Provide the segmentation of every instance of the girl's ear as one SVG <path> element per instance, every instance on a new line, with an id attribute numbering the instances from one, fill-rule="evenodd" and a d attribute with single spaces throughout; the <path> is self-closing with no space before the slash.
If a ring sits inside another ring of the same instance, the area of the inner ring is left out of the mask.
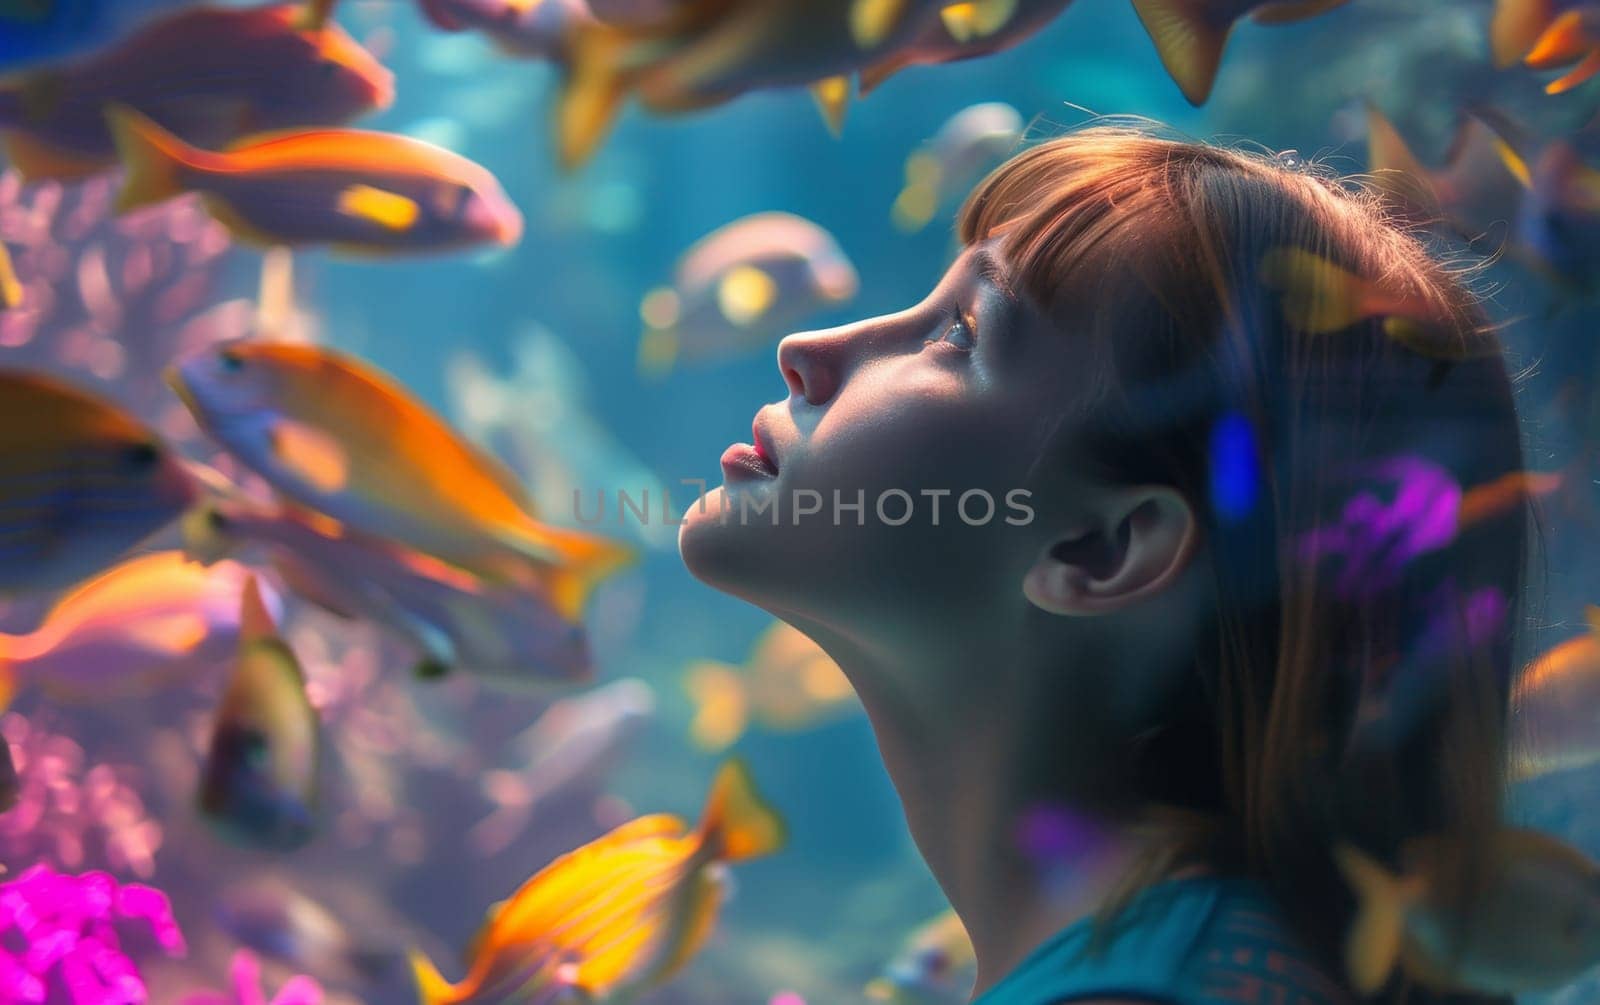
<path id="1" fill-rule="evenodd" d="M 1179 577 L 1193 556 L 1199 533 L 1196 516 L 1188 500 L 1171 487 L 1155 485 L 1120 489 L 1109 495 L 1086 531 L 1057 540 L 1024 576 L 1023 592 L 1030 602 L 1051 613 L 1075 616 L 1091 616 L 1117 612 L 1160 592 Z"/>

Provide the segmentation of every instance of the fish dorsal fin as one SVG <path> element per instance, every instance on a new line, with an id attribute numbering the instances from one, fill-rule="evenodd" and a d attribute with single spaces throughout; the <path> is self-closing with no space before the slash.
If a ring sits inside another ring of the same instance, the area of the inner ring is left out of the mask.
<path id="1" fill-rule="evenodd" d="M 990 37 L 1005 27 L 1016 14 L 1018 0 L 965 0 L 965 2 L 951 4 L 941 9 L 940 15 L 947 32 L 958 42 L 965 44 Z"/>
<path id="2" fill-rule="evenodd" d="M 1229 26 L 1215 24 L 1205 9 L 1206 5 L 1196 0 L 1133 0 L 1134 7 L 1156 47 L 1163 64 L 1188 101 L 1197 106 L 1203 104 L 1209 95 L 1218 69 Z"/>
<path id="3" fill-rule="evenodd" d="M 269 436 L 272 450 L 279 462 L 319 492 L 336 492 L 346 485 L 349 473 L 349 456 L 343 445 L 329 434 L 308 424 L 280 416 L 271 426 Z"/>
<path id="4" fill-rule="evenodd" d="M 370 222 L 393 232 L 404 232 L 410 230 L 416 223 L 420 215 L 420 208 L 415 201 L 403 195 L 368 185 L 357 184 L 349 187 L 340 193 L 337 203 L 338 210 L 345 215 Z"/>
<path id="5" fill-rule="evenodd" d="M 239 636 L 242 645 L 274 637 L 276 632 L 276 625 L 264 602 L 260 589 L 258 578 L 253 574 L 246 579 L 241 596 L 241 606 Z"/>
<path id="6" fill-rule="evenodd" d="M 878 46 L 889 36 L 906 12 L 907 0 L 853 0 L 849 12 L 849 21 L 852 38 L 860 49 L 867 50 Z"/>
<path id="7" fill-rule="evenodd" d="M 848 110 L 852 83 L 848 75 L 839 75 L 822 79 L 811 85 L 810 89 L 830 133 L 836 139 L 841 137 Z"/>
<path id="8" fill-rule="evenodd" d="M 697 831 L 711 858 L 718 861 L 737 861 L 770 853 L 781 846 L 785 838 L 785 826 L 774 810 L 756 793 L 747 768 L 739 760 L 731 760 L 723 764 L 716 777 Z"/>

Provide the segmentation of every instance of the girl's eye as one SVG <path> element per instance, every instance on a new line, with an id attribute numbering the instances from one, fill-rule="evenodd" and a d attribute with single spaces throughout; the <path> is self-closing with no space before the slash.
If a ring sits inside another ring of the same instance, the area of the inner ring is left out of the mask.
<path id="1" fill-rule="evenodd" d="M 971 330 L 964 319 L 959 317 L 950 321 L 939 336 L 928 340 L 930 344 L 942 342 L 962 351 L 969 351 L 973 348 L 974 342 Z"/>

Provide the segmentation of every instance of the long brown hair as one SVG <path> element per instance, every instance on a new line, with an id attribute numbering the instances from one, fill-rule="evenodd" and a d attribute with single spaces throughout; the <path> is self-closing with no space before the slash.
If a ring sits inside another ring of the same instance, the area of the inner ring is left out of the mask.
<path id="1" fill-rule="evenodd" d="M 1449 494 L 1521 470 L 1523 461 L 1511 380 L 1484 311 L 1461 274 L 1387 216 L 1377 195 L 1293 161 L 1167 138 L 1138 127 L 1096 126 L 1032 147 L 998 169 L 969 198 L 958 225 L 963 242 L 996 241 L 1020 288 L 1062 324 L 1062 337 L 1084 339 L 1103 376 L 1100 393 L 1071 415 L 1108 480 L 1174 485 L 1194 504 L 1209 545 L 1218 605 L 1209 636 L 1196 646 L 1193 714 L 1171 724 L 1147 752 L 1150 804 L 1176 804 L 1211 824 L 1143 875 L 1146 882 L 1183 857 L 1201 855 L 1264 880 L 1308 944 L 1333 967 L 1355 903 L 1333 864 L 1332 848 L 1342 841 L 1398 868 L 1406 841 L 1425 834 L 1453 837 L 1460 854 L 1449 889 L 1469 898 L 1484 874 L 1484 840 L 1501 821 L 1506 715 L 1530 526 L 1525 504 L 1455 529 Z M 1213 483 L 1228 443 L 1218 429 L 1244 430 L 1247 501 L 1220 499 Z M 1443 502 L 1396 520 L 1349 521 L 1351 513 L 1407 513 L 1394 484 L 1431 476 Z M 1358 289 L 1425 319 L 1425 340 L 1381 310 L 1361 310 Z M 1315 289 L 1285 289 L 1284 258 L 1315 266 L 1301 271 Z M 1307 321 L 1305 303 L 1327 308 Z"/>

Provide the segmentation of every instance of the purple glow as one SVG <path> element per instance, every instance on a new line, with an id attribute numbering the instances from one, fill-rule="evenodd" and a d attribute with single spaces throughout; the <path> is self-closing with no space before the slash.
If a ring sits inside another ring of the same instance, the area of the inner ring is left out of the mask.
<path id="1" fill-rule="evenodd" d="M 1363 492 L 1348 501 L 1338 522 L 1313 529 L 1300 539 L 1300 558 L 1315 564 L 1331 556 L 1343 562 L 1332 589 L 1341 600 L 1374 594 L 1396 586 L 1406 566 L 1420 555 L 1440 549 L 1454 540 L 1463 492 L 1459 483 L 1437 464 L 1414 457 L 1396 457 L 1368 470 L 1371 477 L 1396 483 L 1393 501 L 1386 504 L 1372 492 Z"/>

